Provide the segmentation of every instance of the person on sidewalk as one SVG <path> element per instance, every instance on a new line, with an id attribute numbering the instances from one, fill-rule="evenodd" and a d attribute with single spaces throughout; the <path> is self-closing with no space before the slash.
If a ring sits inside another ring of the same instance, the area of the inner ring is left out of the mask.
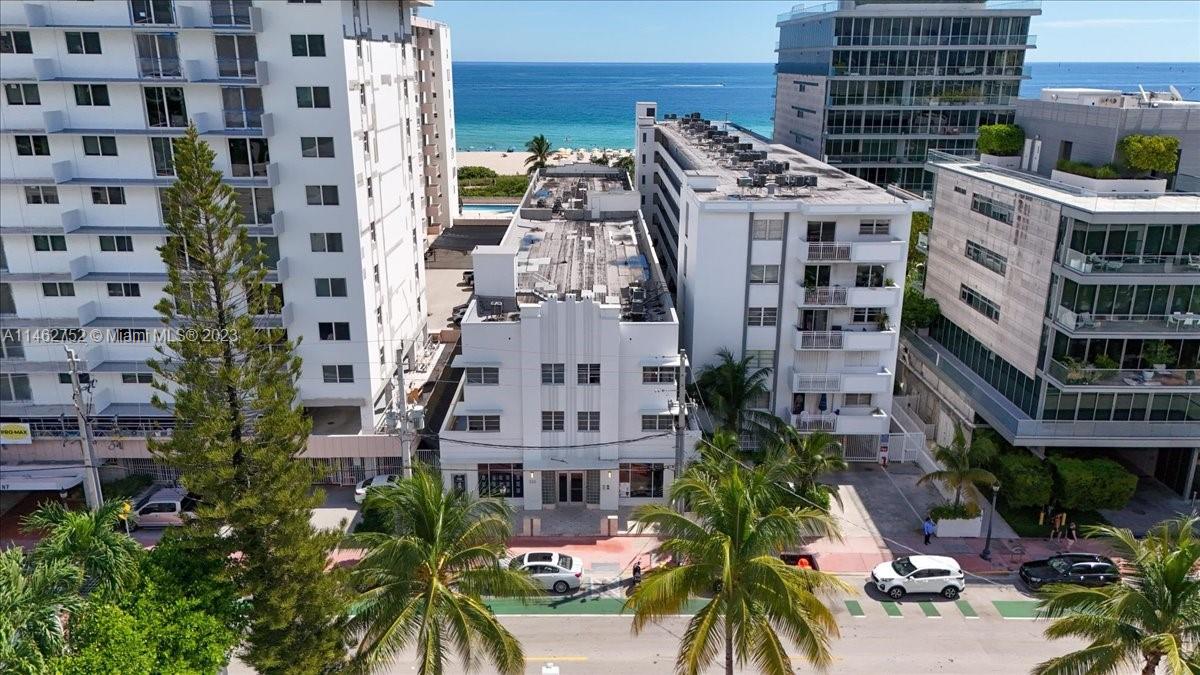
<path id="1" fill-rule="evenodd" d="M 935 531 L 935 525 L 930 516 L 926 516 L 923 523 L 924 544 L 927 546 L 931 543 L 931 538 Z"/>
<path id="2" fill-rule="evenodd" d="M 632 577 L 631 586 L 636 587 L 640 583 L 642 576 L 642 565 L 639 558 L 634 564 L 632 568 Z"/>
<path id="3" fill-rule="evenodd" d="M 1071 522 L 1064 536 L 1066 540 L 1066 550 L 1070 551 L 1077 540 L 1077 531 L 1075 522 Z"/>

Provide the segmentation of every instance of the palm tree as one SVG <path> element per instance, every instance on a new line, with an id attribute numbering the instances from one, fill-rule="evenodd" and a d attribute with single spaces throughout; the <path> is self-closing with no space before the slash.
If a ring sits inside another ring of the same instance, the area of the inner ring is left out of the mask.
<path id="1" fill-rule="evenodd" d="M 632 181 L 636 169 L 633 155 L 620 155 L 612 165 L 616 168 L 624 170 L 630 177 Z"/>
<path id="2" fill-rule="evenodd" d="M 84 574 L 85 589 L 108 593 L 129 588 L 138 578 L 138 557 L 144 549 L 120 528 L 119 514 L 124 503 L 120 500 L 108 500 L 95 511 L 73 511 L 57 502 L 45 503 L 22 520 L 24 531 L 42 531 L 47 534 L 34 548 L 34 558 L 44 561 L 60 560 L 78 566 Z"/>
<path id="3" fill-rule="evenodd" d="M 1044 588 L 1040 610 L 1054 620 L 1044 633 L 1049 639 L 1076 638 L 1091 641 L 1083 649 L 1039 663 L 1033 670 L 1034 675 L 1062 675 L 1082 673 L 1101 675 L 1128 671 L 1140 666 L 1142 675 L 1153 675 L 1161 670 L 1172 675 L 1188 675 L 1200 671 L 1200 582 L 1192 572 L 1200 561 L 1200 543 L 1194 531 L 1200 523 L 1196 517 L 1181 517 L 1158 524 L 1139 542 L 1128 529 L 1107 526 L 1087 528 L 1086 537 L 1101 537 L 1129 565 L 1122 583 L 1096 588 L 1054 585 Z"/>
<path id="4" fill-rule="evenodd" d="M 64 560 L 45 560 L 34 564 L 19 546 L 0 552 L 0 672 L 26 674 L 45 673 L 48 660 L 62 653 L 65 646 L 64 616 L 79 609 L 82 604 L 79 588 L 82 578 L 81 569 Z"/>
<path id="5" fill-rule="evenodd" d="M 414 643 L 420 659 L 419 673 L 430 675 L 444 673 L 450 650 L 456 651 L 464 669 L 473 669 L 485 654 L 495 672 L 518 673 L 524 669 L 524 654 L 518 641 L 495 617 L 480 596 L 487 594 L 525 598 L 538 593 L 528 577 L 501 564 L 511 529 L 511 511 L 503 501 L 445 490 L 439 473 L 420 467 L 411 478 L 372 491 L 367 498 L 368 508 L 390 511 L 395 526 L 392 532 L 363 534 L 356 537 L 369 550 L 352 572 L 352 582 L 359 594 L 351 608 L 350 630 L 360 642 L 354 661 L 366 670 L 390 660 L 406 647 Z"/>
<path id="6" fill-rule="evenodd" d="M 550 142 L 546 139 L 544 135 L 539 134 L 526 143 L 525 148 L 531 154 L 525 159 L 525 164 L 528 165 L 527 173 L 532 173 L 537 170 L 544 168 L 548 165 L 549 158 L 553 151 Z"/>
<path id="7" fill-rule="evenodd" d="M 918 480 L 918 484 L 925 484 L 931 481 L 936 481 L 955 491 L 954 507 L 958 508 L 961 504 L 962 493 L 966 486 L 972 484 L 987 485 L 994 484 L 997 480 L 993 473 L 978 466 L 994 455 L 997 447 L 990 439 L 981 434 L 974 434 L 971 444 L 967 445 L 961 426 L 956 424 L 954 437 L 951 446 L 936 446 L 933 457 L 943 468 L 925 474 Z"/>
<path id="8" fill-rule="evenodd" d="M 751 366 L 752 357 L 736 359 L 728 349 L 718 351 L 718 361 L 701 369 L 696 380 L 695 389 L 702 402 L 718 427 L 742 434 L 763 438 L 780 426 L 780 421 L 768 411 L 753 407 L 770 395 L 770 386 L 771 369 Z"/>
<path id="9" fill-rule="evenodd" d="M 801 495 L 812 495 L 817 493 L 837 497 L 836 488 L 819 482 L 819 477 L 824 474 L 848 469 L 848 465 L 842 455 L 842 444 L 833 436 L 825 432 L 802 433 L 790 426 L 782 426 L 777 432 L 769 447 L 767 460 L 779 463 L 783 472 Z"/>
<path id="10" fill-rule="evenodd" d="M 830 642 L 839 634 L 835 618 L 816 593 L 849 588 L 832 575 L 787 565 L 777 556 L 804 536 L 836 534 L 836 526 L 827 514 L 815 509 L 773 506 L 771 498 L 764 498 L 765 472 L 749 469 L 735 461 L 726 461 L 722 471 L 692 470 L 672 484 L 671 499 L 688 503 L 689 514 L 664 505 L 643 505 L 634 512 L 638 531 L 654 529 L 662 542 L 655 552 L 678 562 L 649 571 L 625 603 L 634 612 L 633 631 L 638 633 L 657 620 L 680 613 L 691 600 L 698 597 L 706 600 L 687 625 L 676 660 L 676 672 L 687 675 L 703 672 L 715 663 L 723 646 L 725 673 L 733 673 L 734 664 L 753 662 L 756 671 L 772 675 L 795 672 L 780 635 L 786 636 L 798 647 L 806 660 L 819 668 L 831 664 Z"/>

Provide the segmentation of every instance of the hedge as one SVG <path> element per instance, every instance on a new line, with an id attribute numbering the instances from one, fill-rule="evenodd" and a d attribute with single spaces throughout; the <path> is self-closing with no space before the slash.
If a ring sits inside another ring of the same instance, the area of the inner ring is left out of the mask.
<path id="1" fill-rule="evenodd" d="M 1013 124 L 994 124 L 980 126 L 978 132 L 977 147 L 980 153 L 1001 156 L 1019 156 L 1024 149 L 1025 133 L 1020 126 Z"/>
<path id="2" fill-rule="evenodd" d="M 458 168 L 457 177 L 463 180 L 483 178 L 494 178 L 498 175 L 497 172 L 489 168 L 480 166 L 466 166 Z"/>
<path id="3" fill-rule="evenodd" d="M 1060 171 L 1073 174 L 1096 179 L 1113 179 L 1118 178 L 1124 175 L 1119 166 L 1112 164 L 1107 164 L 1100 166 L 1094 166 L 1088 163 L 1063 159 L 1058 161 L 1055 168 Z"/>
<path id="4" fill-rule="evenodd" d="M 1006 503 L 1015 507 L 1042 507 L 1050 502 L 1053 488 L 1053 479 L 1040 459 L 1026 452 L 1004 453 L 998 458 L 995 472 L 1002 486 L 1001 493 Z"/>
<path id="5" fill-rule="evenodd" d="M 1134 134 L 1123 137 L 1117 144 L 1118 155 L 1122 162 L 1135 171 L 1146 173 L 1154 171 L 1163 174 L 1175 173 L 1179 152 L 1179 141 L 1176 137 L 1164 135 L 1146 135 Z"/>
<path id="6" fill-rule="evenodd" d="M 930 509 L 930 517 L 936 522 L 959 519 L 969 520 L 980 516 L 981 510 L 979 506 L 973 502 L 966 500 L 956 507 L 952 502 L 938 504 Z"/>
<path id="7" fill-rule="evenodd" d="M 1067 457 L 1053 457 L 1048 460 L 1054 468 L 1054 492 L 1060 505 L 1065 509 L 1076 510 L 1123 509 L 1133 496 L 1137 486 L 1137 476 L 1128 471 L 1115 461 L 1105 458 L 1082 459 Z"/>

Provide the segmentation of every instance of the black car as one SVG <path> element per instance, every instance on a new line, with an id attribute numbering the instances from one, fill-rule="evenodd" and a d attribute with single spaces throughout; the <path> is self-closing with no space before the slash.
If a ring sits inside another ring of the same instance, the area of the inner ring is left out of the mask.
<path id="1" fill-rule="evenodd" d="M 1118 582 L 1121 576 L 1116 565 L 1111 559 L 1099 555 L 1083 553 L 1067 553 L 1040 560 L 1030 561 L 1022 564 L 1019 570 L 1019 576 L 1031 589 L 1036 590 L 1047 584 L 1057 583 L 1087 586 L 1101 586 Z"/>

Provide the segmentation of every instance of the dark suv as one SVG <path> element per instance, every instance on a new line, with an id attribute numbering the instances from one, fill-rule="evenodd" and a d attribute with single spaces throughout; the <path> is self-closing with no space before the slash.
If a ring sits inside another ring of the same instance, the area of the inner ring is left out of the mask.
<path id="1" fill-rule="evenodd" d="M 1019 576 L 1029 588 L 1036 590 L 1047 584 L 1070 584 L 1086 586 L 1101 586 L 1120 581 L 1120 574 L 1114 562 L 1109 558 L 1095 554 L 1081 553 L 1065 553 L 1041 560 L 1030 561 L 1022 564 L 1019 570 Z"/>

